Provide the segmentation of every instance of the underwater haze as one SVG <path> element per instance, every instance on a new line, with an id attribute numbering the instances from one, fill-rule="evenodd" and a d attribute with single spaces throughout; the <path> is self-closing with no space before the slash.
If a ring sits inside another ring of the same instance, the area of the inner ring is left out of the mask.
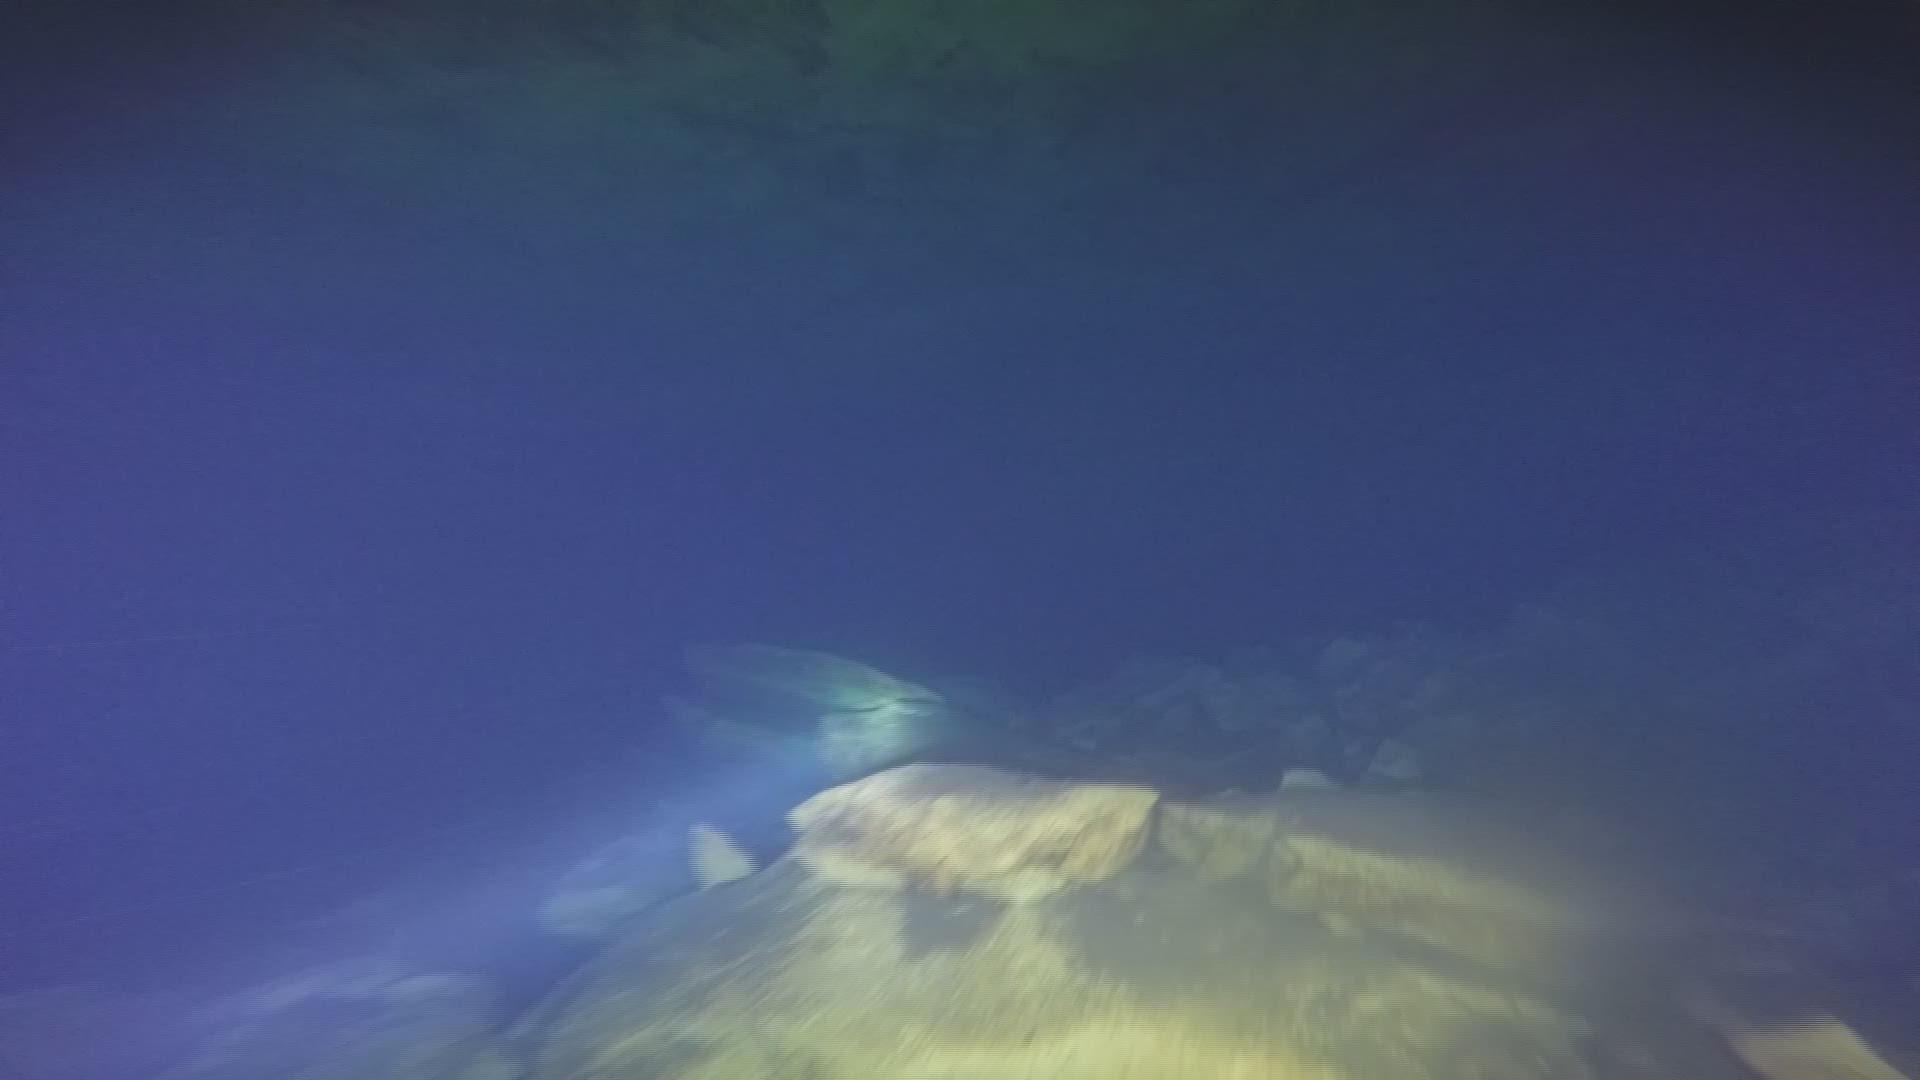
<path id="1" fill-rule="evenodd" d="M 1167 940 L 1243 926 L 1251 955 L 1313 955 L 1311 975 L 1426 987 L 1461 962 L 1567 1032 L 1609 1031 L 1617 1001 L 1676 1016 L 1762 1074 L 1782 1015 L 1832 1017 L 1857 1075 L 1915 1076 L 1920 960 L 1920 11 L 1912 2 L 939 0 L 190 0 L 176 5 L 24 4 L 0 17 L 0 1080 L 809 1076 L 1446 1076 L 1458 1052 L 1291 1043 L 1259 1071 L 1235 1050 L 1086 1058 L 1099 1017 L 1061 1018 L 1056 1072 L 1010 1058 L 852 1056 L 684 1041 L 733 1012 L 622 1020 L 632 987 L 699 997 L 729 930 L 775 954 L 814 939 L 764 912 L 904 927 L 901 951 L 845 960 L 846 970 L 923 972 L 861 1007 L 911 1000 L 916 978 L 1172 995 L 1141 971 L 1176 971 L 1195 1016 L 1234 996 L 1204 963 L 1115 945 L 1125 903 L 1181 906 Z M 1547 993 L 1451 934 L 1481 909 L 1420 924 L 1403 901 L 1330 910 L 1413 858 L 1457 899 L 1493 870 L 1449 861 L 1479 844 L 1371 800 L 1469 800 L 1574 863 L 1560 828 L 1631 858 L 1690 918 L 1788 951 L 1777 1007 L 1671 989 L 1737 981 L 1714 933 L 1699 975 L 1610 983 L 1605 1007 Z M 1606 1053 L 1529 1051 L 1534 1076 L 1714 1075 L 1626 1021 Z M 1110 784 L 1150 794 L 1082 823 L 1012 884 L 965 861 Z M 1294 837 L 1272 876 L 1220 870 L 1213 828 Z M 311 1004 L 393 1022 L 371 1049 Z M 903 780 L 936 765 L 987 767 L 1025 780 Z M 813 826 L 802 810 L 839 791 L 864 808 Z M 1261 970 L 1261 993 L 1289 1002 L 1309 975 Z M 1033 974 L 1009 946 L 1093 960 Z M 1314 790 L 1361 801 L 1325 816 L 1287 809 Z M 1354 926 L 1417 949 L 1348 955 Z M 820 971 L 759 971 L 751 985 L 819 987 Z M 950 860 L 900 837 L 964 832 Z M 845 898 L 904 889 L 898 911 Z M 1279 912 L 1239 907 L 1259 879 Z M 973 966 L 917 969 L 928 950 Z"/>

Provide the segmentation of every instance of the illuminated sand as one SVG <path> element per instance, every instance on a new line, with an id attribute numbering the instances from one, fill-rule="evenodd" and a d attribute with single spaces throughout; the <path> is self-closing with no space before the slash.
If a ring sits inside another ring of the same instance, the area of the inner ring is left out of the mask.
<path id="1" fill-rule="evenodd" d="M 1702 1080 L 1742 1075 L 1718 1042 L 1643 1030 L 1603 1009 L 1607 989 L 1537 967 L 1583 955 L 1584 949 L 1527 950 L 1511 965 L 1486 962 L 1485 929 L 1506 923 L 1560 936 L 1586 927 L 1578 881 L 1533 879 L 1519 855 L 1437 828 L 1480 856 L 1477 864 L 1372 811 L 1344 832 L 1338 805 L 1319 803 L 1311 830 L 1279 803 L 1207 808 L 1234 817 L 1225 832 L 1243 842 L 1300 839 L 1301 847 L 1211 858 L 1207 844 L 1164 825 L 1157 841 L 1044 889 L 995 890 L 973 863 L 964 875 L 914 859 L 941 846 L 937 837 L 901 834 L 906 821 L 952 826 L 956 798 L 991 798 L 994 778 L 957 772 L 907 785 L 929 804 L 917 815 L 880 785 L 884 812 L 833 818 L 876 826 L 835 833 L 835 853 L 891 866 L 890 875 L 819 874 L 798 858 L 641 919 L 552 1006 L 532 1066 L 540 1080 L 636 1077 L 682 1080 L 897 1080 L 1017 1077 L 1029 1080 L 1225 1080 L 1679 1076 Z M 1041 845 L 1048 866 L 1072 862 L 1056 845 Z M 1033 869 L 1010 855 L 1000 864 L 1017 878 Z M 1030 806 L 1054 813 L 1066 802 L 1038 798 Z M 978 855 L 974 841 L 957 839 L 951 849 Z M 1128 851 L 1103 835 L 1099 851 Z"/>

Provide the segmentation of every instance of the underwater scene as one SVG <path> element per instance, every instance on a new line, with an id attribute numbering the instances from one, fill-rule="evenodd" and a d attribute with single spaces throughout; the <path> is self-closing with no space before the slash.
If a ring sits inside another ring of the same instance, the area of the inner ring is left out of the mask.
<path id="1" fill-rule="evenodd" d="M 1920 1080 L 1920 5 L 1907 0 L 656 0 L 22 0 L 0 19 L 0 1080 Z"/>

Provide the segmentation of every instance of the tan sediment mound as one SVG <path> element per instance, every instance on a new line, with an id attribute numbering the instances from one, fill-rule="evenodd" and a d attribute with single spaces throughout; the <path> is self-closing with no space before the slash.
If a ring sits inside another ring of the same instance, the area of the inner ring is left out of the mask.
<path id="1" fill-rule="evenodd" d="M 1130 862 L 1143 846 L 1158 793 L 1145 788 L 1106 784 L 1073 784 L 1033 779 L 982 767 L 920 765 L 895 769 L 819 794 L 793 810 L 788 817 L 800 834 L 793 855 L 814 874 L 835 884 L 913 886 L 944 894 L 960 888 L 1009 899 L 1033 899 L 1071 885 L 1103 881 Z"/>
<path id="2" fill-rule="evenodd" d="M 1263 890 L 1275 906 L 1320 916 L 1336 929 L 1382 932 L 1465 957 L 1476 963 L 1559 982 L 1564 975 L 1585 981 L 1609 965 L 1596 962 L 1596 952 L 1621 956 L 1658 939 L 1670 926 L 1624 879 L 1573 859 L 1469 807 L 1403 797 L 1316 793 L 1310 796 L 1230 799 L 1193 804 L 1168 803 L 1160 809 L 1160 846 L 1211 883 L 1243 882 Z"/>
<path id="3" fill-rule="evenodd" d="M 1565 995 L 1522 972 L 1470 962 L 1504 926 L 1524 937 L 1559 918 L 1563 881 L 1498 843 L 1499 832 L 1415 806 L 1315 792 L 1310 812 L 1256 798 L 1163 804 L 1147 789 L 1047 782 L 982 768 L 915 767 L 884 773 L 815 798 L 792 815 L 803 834 L 794 855 L 724 889 L 712 890 L 625 923 L 613 945 L 567 985 L 535 1027 L 530 1079 L 579 1080 L 632 1075 L 664 1080 L 1600 1080 L 1633 1049 L 1649 1066 L 1625 1075 L 1736 1080 L 1735 1063 L 1722 1046 L 1609 1007 L 1612 1001 Z M 1150 821 L 1173 858 L 1141 854 Z"/>
<path id="4" fill-rule="evenodd" d="M 534 1066 L 539 1080 L 641 1075 L 668 1080 L 1312 1080 L 1594 1080 L 1577 1055 L 1581 1023 L 1515 991 L 1412 968 L 1384 954 L 1312 933 L 1305 921 L 1275 920 L 1256 894 L 1216 895 L 1169 867 L 1141 862 L 1107 881 L 1014 905 L 978 895 L 841 887 L 787 862 L 677 909 L 663 909 L 656 928 L 639 925 L 570 992 Z"/>
<path id="5" fill-rule="evenodd" d="M 789 878 L 770 920 L 746 919 L 690 956 L 664 951 L 667 965 L 687 964 L 672 984 L 641 989 L 616 980 L 585 988 L 536 1073 L 542 1080 L 639 1074 L 685 1080 L 1153 1080 L 1348 1080 L 1354 1076 L 1290 1033 L 1253 1038 L 1236 1029 L 1269 1026 L 1225 1023 L 1215 1013 L 1224 1003 L 1203 992 L 1190 1001 L 1154 1001 L 1124 980 L 1090 970 L 1061 924 L 1076 921 L 1072 909 L 1048 911 L 1045 904 L 995 906 L 993 918 L 964 944 L 928 949 L 913 946 L 915 910 L 942 905 L 925 894 L 845 888 Z M 663 950 L 650 942 L 644 952 L 658 966 Z M 758 877 L 745 888 L 776 883 L 777 877 Z"/>

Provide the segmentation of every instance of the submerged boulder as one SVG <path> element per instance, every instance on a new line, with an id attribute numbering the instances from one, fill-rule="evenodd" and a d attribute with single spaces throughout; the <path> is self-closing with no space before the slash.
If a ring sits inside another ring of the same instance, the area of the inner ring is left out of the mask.
<path id="1" fill-rule="evenodd" d="M 1831 1017 L 1817 1017 L 1772 1029 L 1752 1029 L 1738 1024 L 1727 1032 L 1728 1041 L 1737 1055 L 1758 1074 L 1770 1080 L 1906 1080 L 1905 1076 L 1870 1047 L 1851 1027 Z"/>
<path id="2" fill-rule="evenodd" d="M 1285 770 L 1277 788 L 1279 793 L 1294 794 L 1305 792 L 1330 792 L 1344 790 L 1343 786 L 1326 774 L 1322 769 L 1297 767 Z"/>
<path id="3" fill-rule="evenodd" d="M 954 734 L 960 725 L 960 711 L 938 691 L 838 656 L 813 650 L 751 644 L 692 652 L 687 667 L 699 683 L 698 693 L 669 699 L 669 708 L 686 723 L 728 739 L 813 756 L 838 778 L 852 777 L 906 760 Z"/>
<path id="4" fill-rule="evenodd" d="M 714 827 L 704 824 L 697 824 L 691 827 L 689 834 L 689 860 L 693 879 L 700 888 L 712 888 L 738 880 L 752 874 L 757 868 L 755 860 L 730 837 Z"/>
<path id="5" fill-rule="evenodd" d="M 680 843 L 669 833 L 623 837 L 604 846 L 567 871 L 540 904 L 537 921 L 544 931 L 571 942 L 588 942 L 604 939 L 617 925 L 658 904 L 695 891 L 729 883 L 755 872 L 756 860 L 730 836 L 707 823 L 692 824 Z"/>
<path id="6" fill-rule="evenodd" d="M 967 890 L 1010 899 L 1030 899 L 1073 885 L 1103 881 L 1122 869 L 1143 847 L 1158 794 L 1148 789 L 1118 784 L 1073 784 L 1040 780 L 977 766 L 907 766 L 824 792 L 793 809 L 789 819 L 799 833 L 793 856 L 815 874 L 834 883 L 921 887 L 937 893 Z"/>
<path id="7" fill-rule="evenodd" d="M 1426 775 L 1425 765 L 1418 751 L 1412 746 L 1398 738 L 1390 738 L 1381 743 L 1375 750 L 1361 778 L 1361 787 L 1382 791 L 1402 791 L 1416 786 Z"/>

